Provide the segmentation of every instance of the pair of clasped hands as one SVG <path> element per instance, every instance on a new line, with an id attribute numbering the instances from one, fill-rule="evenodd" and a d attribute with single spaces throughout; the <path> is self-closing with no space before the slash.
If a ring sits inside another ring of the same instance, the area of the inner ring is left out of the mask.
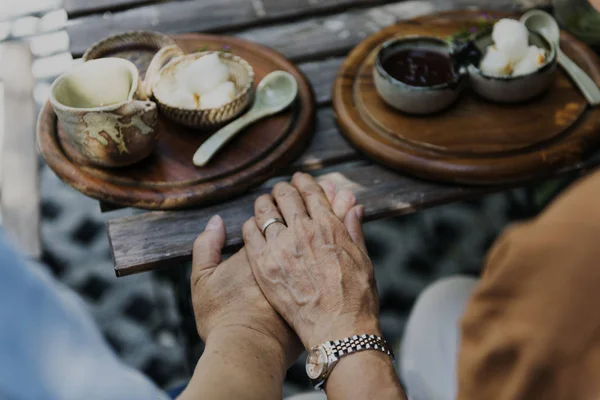
<path id="1" fill-rule="evenodd" d="M 181 399 L 281 399 L 282 384 L 287 369 L 297 358 L 303 349 L 309 349 L 326 341 L 341 339 L 357 334 L 381 334 L 378 318 L 379 306 L 373 266 L 367 254 L 361 223 L 364 209 L 349 190 L 339 190 L 329 181 L 316 182 L 309 174 L 296 173 L 290 183 L 281 182 L 275 185 L 271 195 L 263 195 L 255 201 L 255 215 L 243 225 L 244 248 L 223 262 L 221 253 L 227 232 L 220 216 L 213 216 L 194 244 L 191 282 L 193 303 L 198 333 L 207 346 Z M 365 351 L 341 359 L 327 380 L 326 392 L 329 399 L 404 398 L 390 358 L 381 352 Z M 285 223 L 272 223 L 262 234 L 261 229 L 272 218 L 282 219 Z"/>

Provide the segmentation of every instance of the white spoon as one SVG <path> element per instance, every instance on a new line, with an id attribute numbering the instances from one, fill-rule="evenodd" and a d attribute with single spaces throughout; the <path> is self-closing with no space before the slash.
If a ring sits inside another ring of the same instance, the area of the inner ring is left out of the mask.
<path id="1" fill-rule="evenodd" d="M 571 77 L 577 85 L 590 105 L 595 106 L 600 104 L 600 89 L 592 79 L 560 49 L 560 31 L 557 21 L 549 14 L 540 10 L 530 10 L 523 15 L 520 20 L 525 24 L 527 28 L 544 36 L 547 40 L 555 45 L 559 63 Z"/>
<path id="2" fill-rule="evenodd" d="M 205 166 L 217 152 L 237 134 L 244 128 L 258 120 L 280 112 L 289 106 L 296 98 L 298 91 L 297 81 L 292 75 L 284 71 L 276 71 L 265 76 L 258 86 L 256 93 L 255 101 L 251 109 L 244 115 L 222 128 L 214 134 L 201 145 L 193 156 L 193 164 L 198 167 Z"/>

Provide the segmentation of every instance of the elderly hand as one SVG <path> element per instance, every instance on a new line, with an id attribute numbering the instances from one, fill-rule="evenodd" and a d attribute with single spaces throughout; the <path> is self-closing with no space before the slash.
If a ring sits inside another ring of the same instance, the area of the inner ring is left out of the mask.
<path id="1" fill-rule="evenodd" d="M 298 173 L 292 178 L 292 184 L 278 183 L 273 190 L 273 197 L 267 195 L 257 199 L 255 217 L 246 222 L 243 227 L 245 246 L 256 281 L 271 304 L 296 332 L 307 350 L 325 341 L 340 339 L 357 334 L 381 334 L 378 319 L 378 296 L 375 284 L 373 266 L 367 255 L 361 227 L 362 208 L 356 206 L 344 217 L 328 200 L 327 194 L 309 175 Z M 286 225 L 279 223 L 270 225 L 263 236 L 261 232 L 262 225 L 271 218 L 285 219 Z"/>
<path id="2" fill-rule="evenodd" d="M 277 347 L 283 352 L 287 367 L 295 361 L 301 350 L 295 334 L 267 301 L 253 277 L 245 248 L 221 263 L 221 251 L 225 243 L 226 233 L 223 220 L 215 215 L 208 223 L 205 230 L 195 241 L 193 253 L 193 267 L 191 280 L 193 304 L 198 332 L 201 338 L 206 342 L 212 337 L 233 330 L 243 330 L 250 331 L 254 334 L 258 333 L 264 337 L 267 344 Z M 349 191 L 341 191 L 336 194 L 335 186 L 329 182 L 323 182 L 321 193 L 326 192 L 325 201 L 331 201 L 333 207 L 342 218 L 352 209 L 356 200 Z"/>
<path id="3" fill-rule="evenodd" d="M 245 250 L 241 250 L 225 261 L 221 262 L 221 251 L 225 243 L 226 233 L 223 221 L 219 216 L 213 216 L 204 231 L 195 241 L 193 253 L 193 266 L 191 278 L 192 299 L 198 332 L 203 341 L 207 342 L 211 336 L 218 335 L 227 330 L 252 330 L 259 333 L 272 345 L 281 349 L 287 366 L 294 361 L 298 353 L 294 334 L 267 302 L 257 286 L 250 270 Z"/>

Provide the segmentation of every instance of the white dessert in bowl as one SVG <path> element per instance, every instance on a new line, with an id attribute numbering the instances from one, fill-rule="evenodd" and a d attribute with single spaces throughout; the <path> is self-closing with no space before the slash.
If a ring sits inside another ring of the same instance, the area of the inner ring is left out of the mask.
<path id="1" fill-rule="evenodd" d="M 160 110 L 167 118 L 187 126 L 200 129 L 213 129 L 230 121 L 243 112 L 249 105 L 253 97 L 254 71 L 247 61 L 238 56 L 228 53 L 217 51 L 208 51 L 181 56 L 171 61 L 161 69 L 152 89 L 153 96 L 159 105 Z"/>
<path id="2" fill-rule="evenodd" d="M 553 44 L 537 33 L 530 31 L 519 21 L 510 19 L 502 19 L 494 25 L 493 31 L 481 34 L 475 38 L 474 43 L 484 55 L 479 65 L 470 65 L 468 69 L 472 86 L 476 93 L 485 98 L 497 102 L 509 103 L 526 101 L 539 95 L 547 89 L 553 81 L 557 62 L 556 50 Z"/>

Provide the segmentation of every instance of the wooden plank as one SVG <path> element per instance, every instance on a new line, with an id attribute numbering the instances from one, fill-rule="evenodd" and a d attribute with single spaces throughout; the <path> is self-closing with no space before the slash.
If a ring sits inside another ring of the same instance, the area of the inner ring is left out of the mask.
<path id="1" fill-rule="evenodd" d="M 142 5 L 156 2 L 161 0 L 96 0 L 92 1 L 88 0 L 64 0 L 63 6 L 69 17 L 73 17 L 88 14 L 106 11 L 115 11 L 122 10 Z"/>
<path id="2" fill-rule="evenodd" d="M 350 7 L 359 7 L 374 6 L 387 3 L 385 0 L 357 0 L 353 1 L 335 0 L 260 0 L 264 9 L 266 14 L 272 17 L 279 16 L 287 16 L 292 15 L 301 16 L 316 12 L 330 12 L 338 10 L 344 10 Z"/>
<path id="3" fill-rule="evenodd" d="M 7 232 L 15 241 L 20 250 L 30 257 L 39 258 L 41 251 L 39 224 L 39 177 L 38 160 L 35 142 L 35 104 L 33 98 L 34 79 L 31 71 L 32 57 L 28 47 L 24 43 L 8 42 L 0 45 L 0 59 L 11 61 L 0 64 L 0 78 L 3 82 L 4 90 L 4 132 L 0 156 L 1 170 L 0 207 L 3 218 L 3 224 Z"/>
<path id="4" fill-rule="evenodd" d="M 71 42 L 70 51 L 75 54 L 81 54 L 96 41 L 111 34 L 132 30 L 151 30 L 169 33 L 186 32 L 232 32 L 244 28 L 276 22 L 324 12 L 371 4 L 394 3 L 390 0 L 367 1 L 363 0 L 317 0 L 295 1 L 292 7 L 276 7 L 273 1 L 266 8 L 261 0 L 190 0 L 183 2 L 172 2 L 155 4 L 110 14 L 88 16 L 71 21 L 67 28 Z M 417 0 L 366 9 L 358 9 L 331 16 L 284 24 L 270 28 L 259 28 L 244 32 L 241 36 L 275 48 L 294 58 L 312 54 L 327 55 L 342 54 L 367 35 L 398 20 L 410 18 L 432 12 L 476 5 L 482 8 L 509 10 L 518 6 L 513 0 L 447 0 L 440 2 Z M 335 54 L 327 54 L 330 46 Z M 287 2 L 281 1 L 282 6 Z"/>
<path id="5" fill-rule="evenodd" d="M 304 61 L 344 55 L 357 44 L 368 36 L 396 22 L 436 12 L 460 8 L 475 4 L 487 9 L 511 11 L 516 9 L 516 3 L 512 0 L 481 0 L 477 1 L 450 0 L 442 2 L 420 1 L 408 1 L 366 9 L 355 10 L 322 18 L 318 18 L 274 26 L 258 28 L 240 32 L 237 36 L 269 46 L 281 52 L 289 58 L 295 60 Z"/>
<path id="6" fill-rule="evenodd" d="M 300 68 L 308 77 L 315 92 L 316 99 L 317 103 L 321 105 L 328 104 L 331 100 L 332 86 L 338 71 L 343 61 L 343 58 L 332 58 L 322 61 L 317 61 L 300 64 Z"/>
<path id="7" fill-rule="evenodd" d="M 81 54 L 95 42 L 111 34 L 132 30 L 149 30 L 170 33 L 202 31 L 203 32 L 216 31 L 228 28 L 247 25 L 258 18 L 251 1 L 245 0 L 192 0 L 188 1 L 179 1 L 150 5 L 107 15 L 92 15 L 73 20 L 66 28 L 70 38 L 70 51 L 75 54 Z"/>
<path id="8" fill-rule="evenodd" d="M 108 221 L 108 230 L 118 277 L 162 266 L 174 261 L 189 259 L 193 242 L 211 216 L 217 214 L 222 216 L 228 229 L 227 248 L 232 249 L 241 244 L 241 226 L 253 213 L 253 204 L 256 197 L 270 189 L 267 188 L 224 204 L 193 211 L 165 212 L 149 212 L 141 215 Z M 413 212 L 421 208 L 432 205 L 442 200 L 447 201 L 456 200 L 483 193 L 486 189 L 478 188 L 468 189 L 456 186 L 446 186 L 429 183 L 401 176 L 375 165 L 369 165 L 325 175 L 329 179 L 333 180 L 338 188 L 350 188 L 357 195 L 359 202 L 365 205 L 365 214 L 367 220 Z"/>
<path id="9" fill-rule="evenodd" d="M 317 125 L 315 134 L 311 143 L 307 149 L 291 167 L 291 172 L 299 170 L 310 171 L 349 161 L 364 159 L 342 136 L 337 128 L 332 109 L 328 108 L 319 110 L 317 116 Z"/>
<path id="10" fill-rule="evenodd" d="M 291 18 L 309 15 L 314 13 L 342 9 L 349 6 L 388 3 L 392 0 L 326 0 L 284 1 L 263 3 L 263 0 L 188 0 L 150 5 L 111 14 L 88 16 L 74 20 L 67 28 L 71 41 L 71 53 L 81 54 L 96 41 L 108 35 L 129 30 L 151 30 L 169 33 L 194 32 L 223 32 Z M 73 0 L 71 1 L 86 2 L 83 0 Z M 120 0 L 102 0 L 106 1 L 122 1 Z"/>
<path id="11" fill-rule="evenodd" d="M 241 226 L 253 213 L 253 203 L 259 195 L 270 191 L 270 187 L 264 187 L 255 192 L 227 203 L 217 205 L 199 210 L 172 212 L 152 212 L 119 219 L 109 220 L 107 226 L 117 276 L 123 276 L 167 266 L 178 261 L 189 260 L 193 242 L 212 215 L 219 214 L 224 218 L 227 228 L 226 252 L 234 250 L 242 245 Z M 478 187 L 472 186 L 447 185 L 415 179 L 400 175 L 376 165 L 362 165 L 321 176 L 334 181 L 337 187 L 350 189 L 356 194 L 358 202 L 365 205 L 365 220 L 367 221 L 408 214 L 437 205 L 473 198 L 484 194 L 508 190 L 509 186 Z M 600 164 L 600 151 L 584 162 L 568 167 L 547 178 L 553 178 L 562 174 L 588 170 Z"/>

